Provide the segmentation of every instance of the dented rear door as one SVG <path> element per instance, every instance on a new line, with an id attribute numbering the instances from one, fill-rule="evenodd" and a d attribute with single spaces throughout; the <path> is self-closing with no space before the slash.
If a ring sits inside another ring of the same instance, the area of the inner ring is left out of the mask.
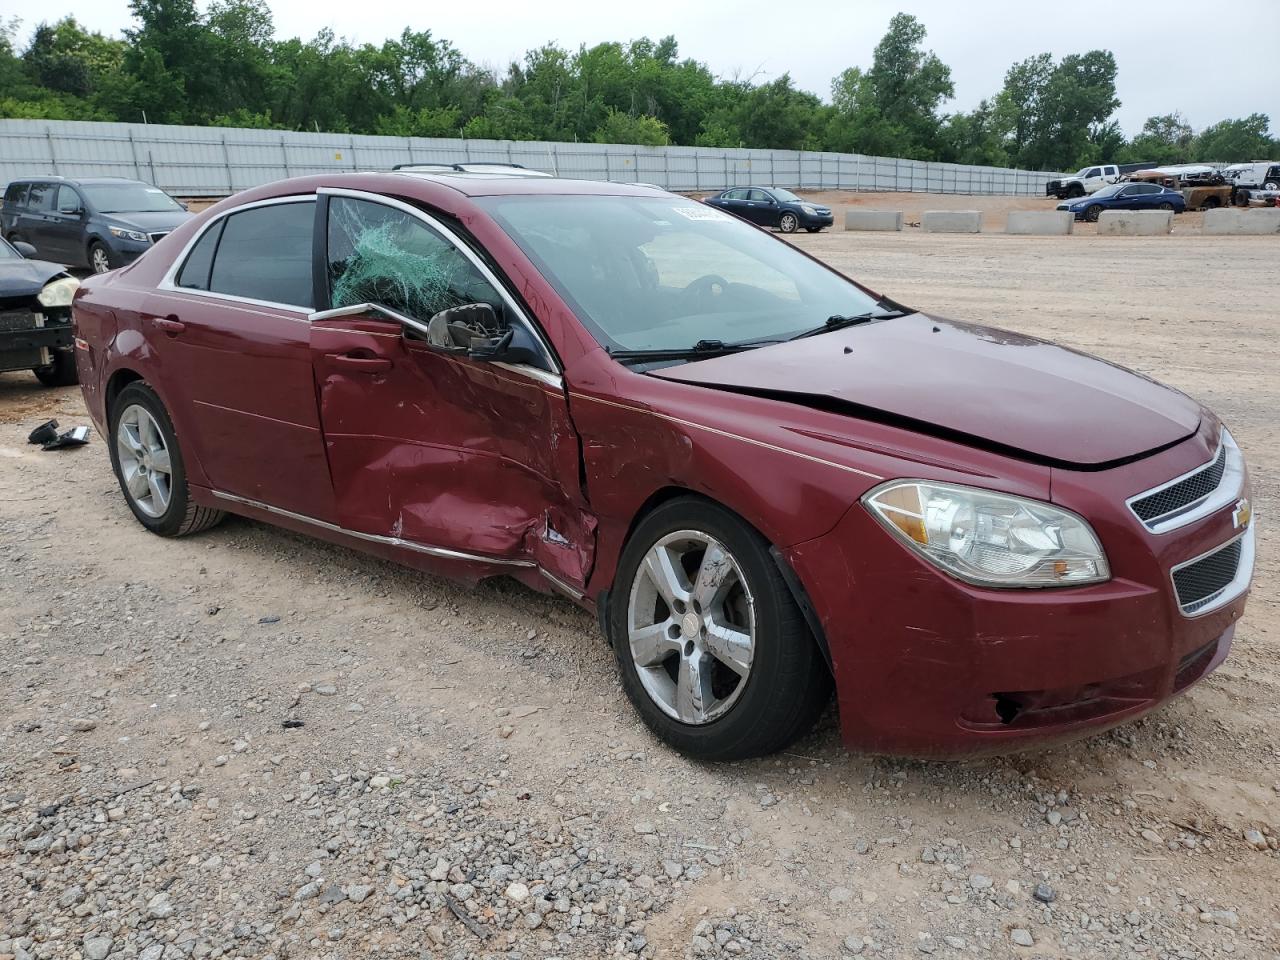
<path id="1" fill-rule="evenodd" d="M 572 427 L 563 385 L 553 370 L 493 363 L 439 351 L 405 333 L 398 322 L 369 314 L 312 321 L 311 344 L 324 435 L 341 526 L 360 532 L 497 560 L 531 563 L 577 590 L 584 586 L 592 564 L 595 525 L 581 493 L 578 438 Z M 495 284 L 493 276 L 438 223 L 399 203 L 349 195 L 329 197 L 325 270 L 332 308 L 373 301 L 424 323 L 437 311 L 469 302 L 492 302 L 508 323 L 527 323 L 514 303 Z"/>

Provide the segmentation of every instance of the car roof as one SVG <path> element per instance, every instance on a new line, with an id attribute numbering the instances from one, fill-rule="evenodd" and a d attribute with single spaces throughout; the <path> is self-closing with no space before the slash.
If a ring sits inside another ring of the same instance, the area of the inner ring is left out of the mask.
<path id="1" fill-rule="evenodd" d="M 654 196 L 653 187 L 649 185 L 554 177 L 531 177 L 498 172 L 434 171 L 403 169 L 380 175 L 393 179 L 388 186 L 405 177 L 426 181 L 448 187 L 468 197 L 512 195 L 585 195 L 608 196 Z"/>
<path id="2" fill-rule="evenodd" d="M 93 177 L 75 178 L 56 175 L 44 175 L 42 176 L 29 176 L 13 178 L 9 183 L 29 183 L 56 182 L 73 184 L 88 185 L 122 183 L 147 183 L 133 178 L 115 177 Z"/>

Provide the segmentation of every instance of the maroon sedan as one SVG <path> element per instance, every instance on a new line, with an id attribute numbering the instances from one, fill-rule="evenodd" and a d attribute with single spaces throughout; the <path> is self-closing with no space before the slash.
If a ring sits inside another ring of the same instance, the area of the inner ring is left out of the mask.
<path id="1" fill-rule="evenodd" d="M 466 581 L 506 574 L 597 611 L 633 705 L 658 736 L 697 758 L 728 759 L 776 751 L 809 729 L 836 690 L 844 739 L 855 748 L 927 755 L 1005 750 L 1102 729 L 1145 713 L 1206 675 L 1226 657 L 1251 579 L 1255 548 L 1244 459 L 1220 420 L 1192 399 L 1128 371 L 1033 338 L 922 315 L 875 294 L 786 243 L 706 205 L 640 186 L 488 175 L 408 172 L 299 178 L 240 193 L 181 226 L 130 267 L 87 280 L 74 301 L 79 378 L 131 511 L 162 537 L 203 531 L 231 511 Z"/>

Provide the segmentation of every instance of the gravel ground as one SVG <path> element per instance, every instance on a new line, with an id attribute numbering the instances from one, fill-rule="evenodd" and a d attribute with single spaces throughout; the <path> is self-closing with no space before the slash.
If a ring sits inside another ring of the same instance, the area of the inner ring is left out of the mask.
<path id="1" fill-rule="evenodd" d="M 877 957 L 1280 958 L 1279 547 L 1269 519 L 1280 505 L 1278 416 L 1280 352 L 1272 282 L 1279 247 L 1273 238 L 1013 238 L 829 233 L 796 242 L 911 305 L 1059 339 L 1170 382 L 1207 401 L 1225 416 L 1251 461 L 1262 524 L 1256 588 L 1230 660 L 1210 679 L 1146 720 L 1065 748 L 957 764 L 902 761 L 844 753 L 831 716 L 787 755 L 728 766 L 696 766 L 653 742 L 627 707 L 592 619 L 568 604 L 501 582 L 470 591 L 280 530 L 236 519 L 187 541 L 162 541 L 143 532 L 120 499 L 99 437 L 84 449 L 45 454 L 24 445 L 26 431 L 46 417 L 87 423 L 77 390 L 42 391 L 28 375 L 0 377 L 0 958 L 314 958 Z"/>

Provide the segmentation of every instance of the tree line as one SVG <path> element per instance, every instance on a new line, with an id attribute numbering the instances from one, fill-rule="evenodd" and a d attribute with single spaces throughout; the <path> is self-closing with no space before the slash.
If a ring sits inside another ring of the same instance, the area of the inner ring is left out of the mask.
<path id="1" fill-rule="evenodd" d="M 1101 161 L 1233 161 L 1280 155 L 1266 114 L 1223 120 L 1197 132 L 1177 113 L 1148 118 L 1140 134 L 1128 141 L 1115 120 L 1117 63 L 1111 51 L 1097 49 L 1056 59 L 1046 52 L 1010 66 L 1001 89 L 968 112 L 943 112 L 954 91 L 950 68 L 925 46 L 926 27 L 905 12 L 895 15 L 867 67 L 850 66 L 832 81 L 829 101 L 796 87 L 788 73 L 769 81 L 716 77 L 705 64 L 680 56 L 675 37 L 603 43 L 570 51 L 551 43 L 531 50 L 502 72 L 479 67 L 447 40 L 410 28 L 380 44 L 355 44 L 324 29 L 311 40 L 278 39 L 266 0 L 212 0 L 202 13 L 194 0 L 131 0 L 134 25 L 117 38 L 86 30 L 72 16 L 37 26 L 25 47 L 18 47 L 19 21 L 0 22 L 0 116 L 189 124 L 408 136 L 823 150 L 974 164 L 1067 170 Z"/>

